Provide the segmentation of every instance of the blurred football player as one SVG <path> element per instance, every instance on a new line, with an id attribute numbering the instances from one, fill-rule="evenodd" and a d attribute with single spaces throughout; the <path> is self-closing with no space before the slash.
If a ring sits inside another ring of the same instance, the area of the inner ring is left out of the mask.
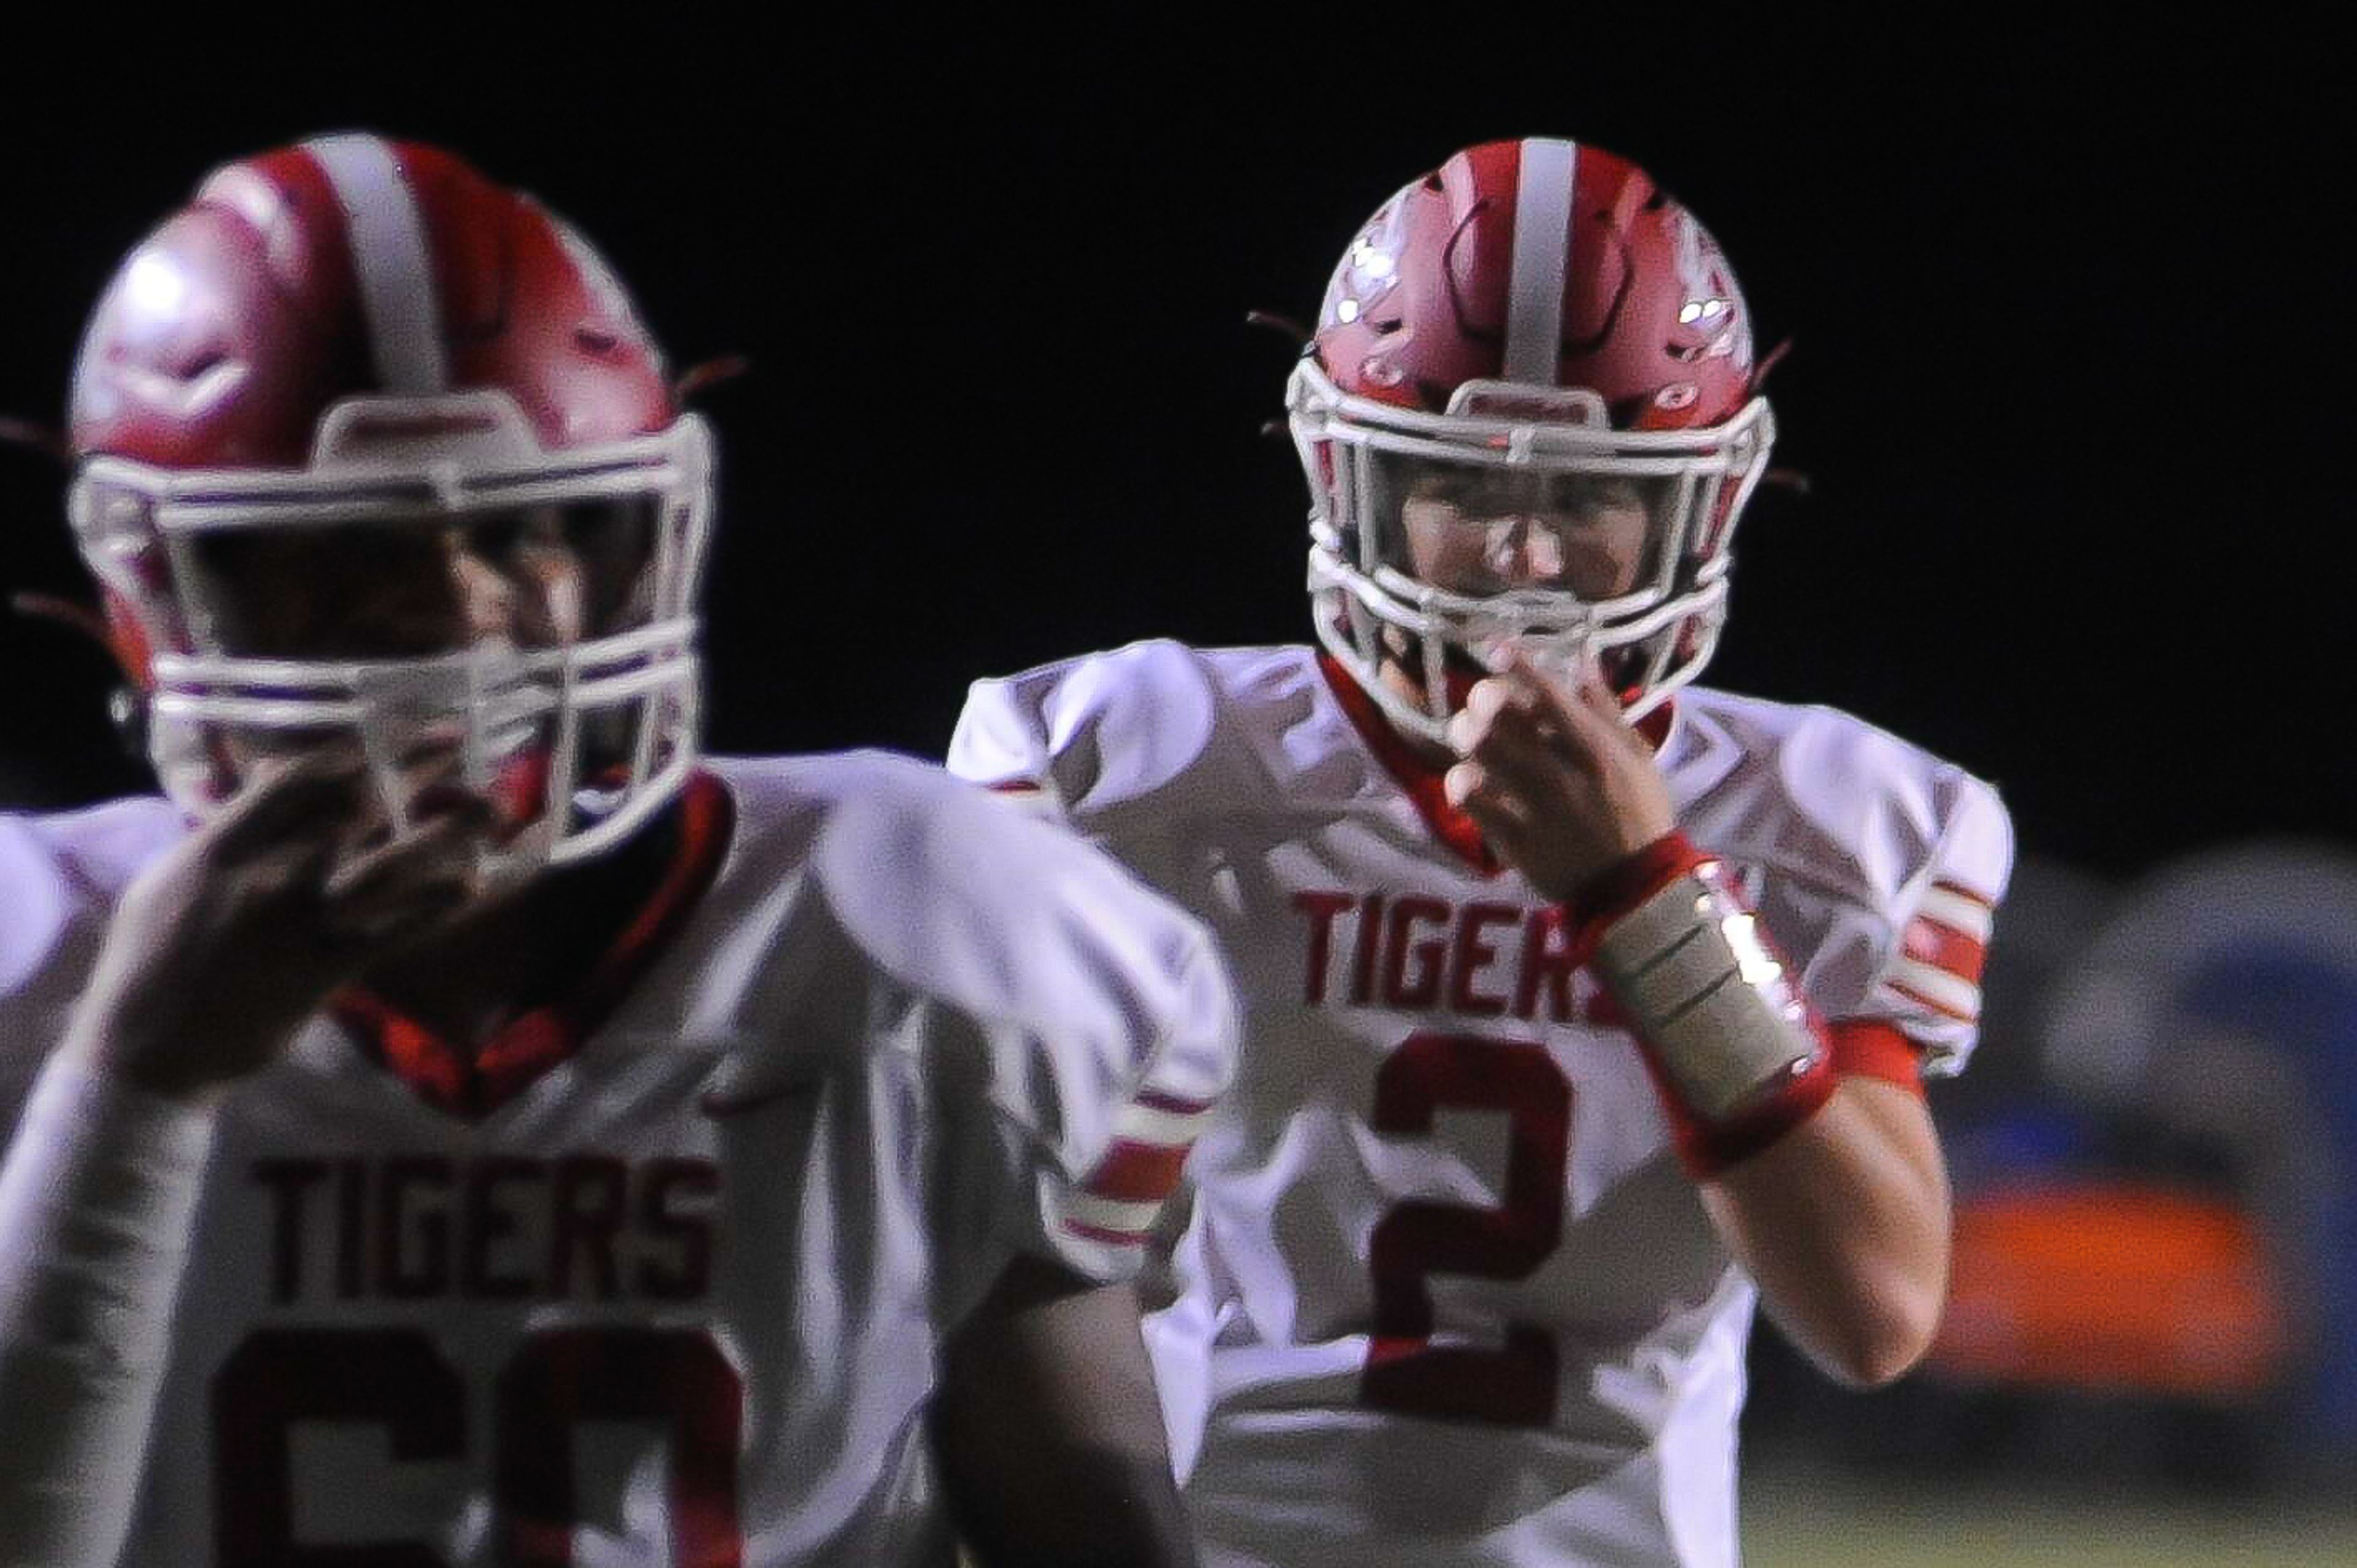
<path id="1" fill-rule="evenodd" d="M 712 494 L 706 428 L 677 407 L 656 349 L 597 254 L 546 209 L 432 148 L 347 134 L 221 168 L 124 263 L 89 328 L 73 385 L 71 517 L 144 709 L 167 797 L 0 823 L 0 1073 L 11 1136 L 0 1193 L 0 1561 L 11 1564 L 947 1564 L 960 1534 L 984 1563 L 1189 1562 L 1129 1274 L 1196 1124 L 1229 1072 L 1233 1004 L 1208 935 L 1092 850 L 932 769 L 880 755 L 699 762 L 695 601 Z"/>
<path id="2" fill-rule="evenodd" d="M 1537 138 L 1468 149 L 1386 201 L 1344 253 L 1288 396 L 1311 498 L 1310 584 L 1318 647 L 1203 650 L 1152 641 L 975 686 L 951 749 L 952 769 L 1037 800 L 1112 848 L 1222 933 L 1247 1002 L 1242 1076 L 1193 1155 L 1194 1220 L 1178 1252 L 1184 1294 L 1148 1327 L 1206 1554 L 1219 1563 L 1729 1564 L 1736 1557 L 1734 1437 L 1755 1298 L 1835 1377 L 1869 1386 L 1899 1375 L 1926 1349 L 1941 1308 L 1950 1239 L 1944 1170 L 1920 1080 L 1961 1068 L 1974 1041 L 1982 953 L 2011 855 L 2007 818 L 1986 784 L 1850 716 L 1694 688 L 1723 624 L 1732 530 L 1767 461 L 1772 429 L 1745 301 L 1710 234 L 1639 168 L 1599 148 Z"/>

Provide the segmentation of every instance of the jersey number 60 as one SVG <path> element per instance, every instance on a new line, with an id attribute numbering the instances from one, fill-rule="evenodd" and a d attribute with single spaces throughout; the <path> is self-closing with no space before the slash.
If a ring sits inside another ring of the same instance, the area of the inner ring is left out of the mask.
<path id="1" fill-rule="evenodd" d="M 743 1556 L 736 1486 L 742 1402 L 740 1375 L 705 1331 L 605 1325 L 545 1330 L 524 1338 L 496 1380 L 491 1487 L 499 1562 L 508 1568 L 569 1568 L 576 1520 L 572 1431 L 585 1421 L 657 1423 L 669 1436 L 671 1560 L 685 1568 L 739 1568 Z M 223 1364 L 214 1385 L 216 1533 L 221 1563 L 292 1568 L 446 1568 L 437 1552 L 417 1541 L 306 1548 L 296 1544 L 289 1434 L 297 1421 L 379 1424 L 396 1462 L 463 1459 L 468 1428 L 464 1380 L 416 1328 L 258 1330 Z"/>

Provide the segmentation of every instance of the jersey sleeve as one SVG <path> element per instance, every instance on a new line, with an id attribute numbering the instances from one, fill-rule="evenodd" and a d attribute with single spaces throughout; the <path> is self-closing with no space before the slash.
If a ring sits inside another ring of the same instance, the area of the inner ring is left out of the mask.
<path id="1" fill-rule="evenodd" d="M 1206 950 L 1163 977 L 1168 989 L 1138 1031 L 1110 1038 L 1081 1026 L 982 1022 L 960 1013 L 941 1014 L 931 1024 L 923 1072 L 935 1153 L 929 1179 L 942 1200 L 933 1205 L 934 1251 L 945 1288 L 960 1298 L 946 1313 L 953 1320 L 1015 1252 L 1058 1262 L 1085 1278 L 1106 1283 L 1135 1278 L 1147 1262 L 1148 1244 L 1198 1133 L 1205 1125 L 1232 1069 L 1233 1004 L 1219 966 Z"/>
<path id="2" fill-rule="evenodd" d="M 973 684 L 946 755 L 948 770 L 1105 842 L 1150 842 L 1206 802 L 1251 799 L 1268 783 L 1249 743 L 1224 725 L 1219 674 L 1200 651 L 1171 641 L 1157 639 Z"/>
<path id="3" fill-rule="evenodd" d="M 1853 900 L 1833 900 L 1824 916 L 1828 929 L 1803 980 L 1833 1032 L 1837 1065 L 1845 1071 L 1911 1083 L 1921 1076 L 1951 1076 L 1964 1069 L 1977 1041 L 1981 1004 L 1980 983 L 1996 911 L 2008 880 L 2014 847 L 2009 819 L 1993 789 L 1959 770 L 1944 768 L 1925 789 L 1932 835 L 1926 852 L 1867 858 L 1885 869 L 1873 880 L 1883 885 Z"/>
<path id="4" fill-rule="evenodd" d="M 932 771 L 908 809 L 842 812 L 817 849 L 818 869 L 837 920 L 905 1001 L 905 1015 L 875 1020 L 920 1089 L 926 1208 L 944 1277 L 986 1284 L 1009 1249 L 1061 1262 L 1092 1279 L 1127 1279 L 1143 1265 L 1147 1238 L 1197 1133 L 1232 1075 L 1240 1014 L 1225 966 L 1208 930 L 1077 835 Z"/>
<path id="5" fill-rule="evenodd" d="M 1053 682 L 1020 677 L 975 681 L 962 710 L 944 760 L 949 771 L 1046 816 L 1062 816 L 1061 795 L 1055 774 L 1055 759 L 1049 736 L 1053 725 L 1049 705 L 1057 696 Z"/>
<path id="6" fill-rule="evenodd" d="M 65 1006 L 70 1000 L 70 983 L 60 984 L 54 972 L 73 923 L 54 856 L 29 819 L 0 817 L 0 886 L 8 891 L 0 904 L 0 1150 L 6 1146 L 42 1063 L 63 1026 Z"/>
<path id="7" fill-rule="evenodd" d="M 88 977 L 118 895 L 138 871 L 186 831 L 177 813 L 161 800 L 130 800 L 58 816 L 0 815 L 0 1144 L 5 1144 L 48 1053 L 62 1036 L 68 1015 Z"/>

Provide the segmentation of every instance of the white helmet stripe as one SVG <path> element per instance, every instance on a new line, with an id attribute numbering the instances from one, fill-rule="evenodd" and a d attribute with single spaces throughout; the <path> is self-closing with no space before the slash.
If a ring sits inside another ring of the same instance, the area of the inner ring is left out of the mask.
<path id="1" fill-rule="evenodd" d="M 1549 386 L 1557 385 L 1564 294 L 1570 263 L 1571 209 L 1577 153 L 1576 142 L 1533 138 L 1521 142 L 1507 334 L 1501 375 L 1509 382 Z"/>
<path id="2" fill-rule="evenodd" d="M 449 381 L 439 325 L 439 304 L 421 214 L 414 194 L 391 149 L 381 138 L 362 133 L 313 139 L 302 145 L 327 175 L 343 209 L 355 276 L 371 338 L 375 368 L 384 392 L 396 396 L 426 395 L 447 391 Z"/>

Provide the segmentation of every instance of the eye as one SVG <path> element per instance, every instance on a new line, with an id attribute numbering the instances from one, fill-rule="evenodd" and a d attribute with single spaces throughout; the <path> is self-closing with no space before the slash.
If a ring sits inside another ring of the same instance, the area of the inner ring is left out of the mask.
<path id="1" fill-rule="evenodd" d="M 1551 490 L 1550 508 L 1576 525 L 1591 525 L 1647 509 L 1647 499 L 1637 485 L 1627 479 L 1574 476 L 1559 479 Z"/>
<path id="2" fill-rule="evenodd" d="M 503 559 L 512 554 L 524 538 L 526 519 L 521 512 L 503 512 L 486 516 L 471 521 L 467 528 L 468 547 L 475 553 L 488 560 Z"/>
<path id="3" fill-rule="evenodd" d="M 302 659 L 385 657 L 435 650 L 446 640 L 450 579 L 435 534 L 414 528 L 337 525 L 288 527 L 211 535 L 196 541 L 197 585 L 211 605 L 216 631 L 231 654 Z"/>

